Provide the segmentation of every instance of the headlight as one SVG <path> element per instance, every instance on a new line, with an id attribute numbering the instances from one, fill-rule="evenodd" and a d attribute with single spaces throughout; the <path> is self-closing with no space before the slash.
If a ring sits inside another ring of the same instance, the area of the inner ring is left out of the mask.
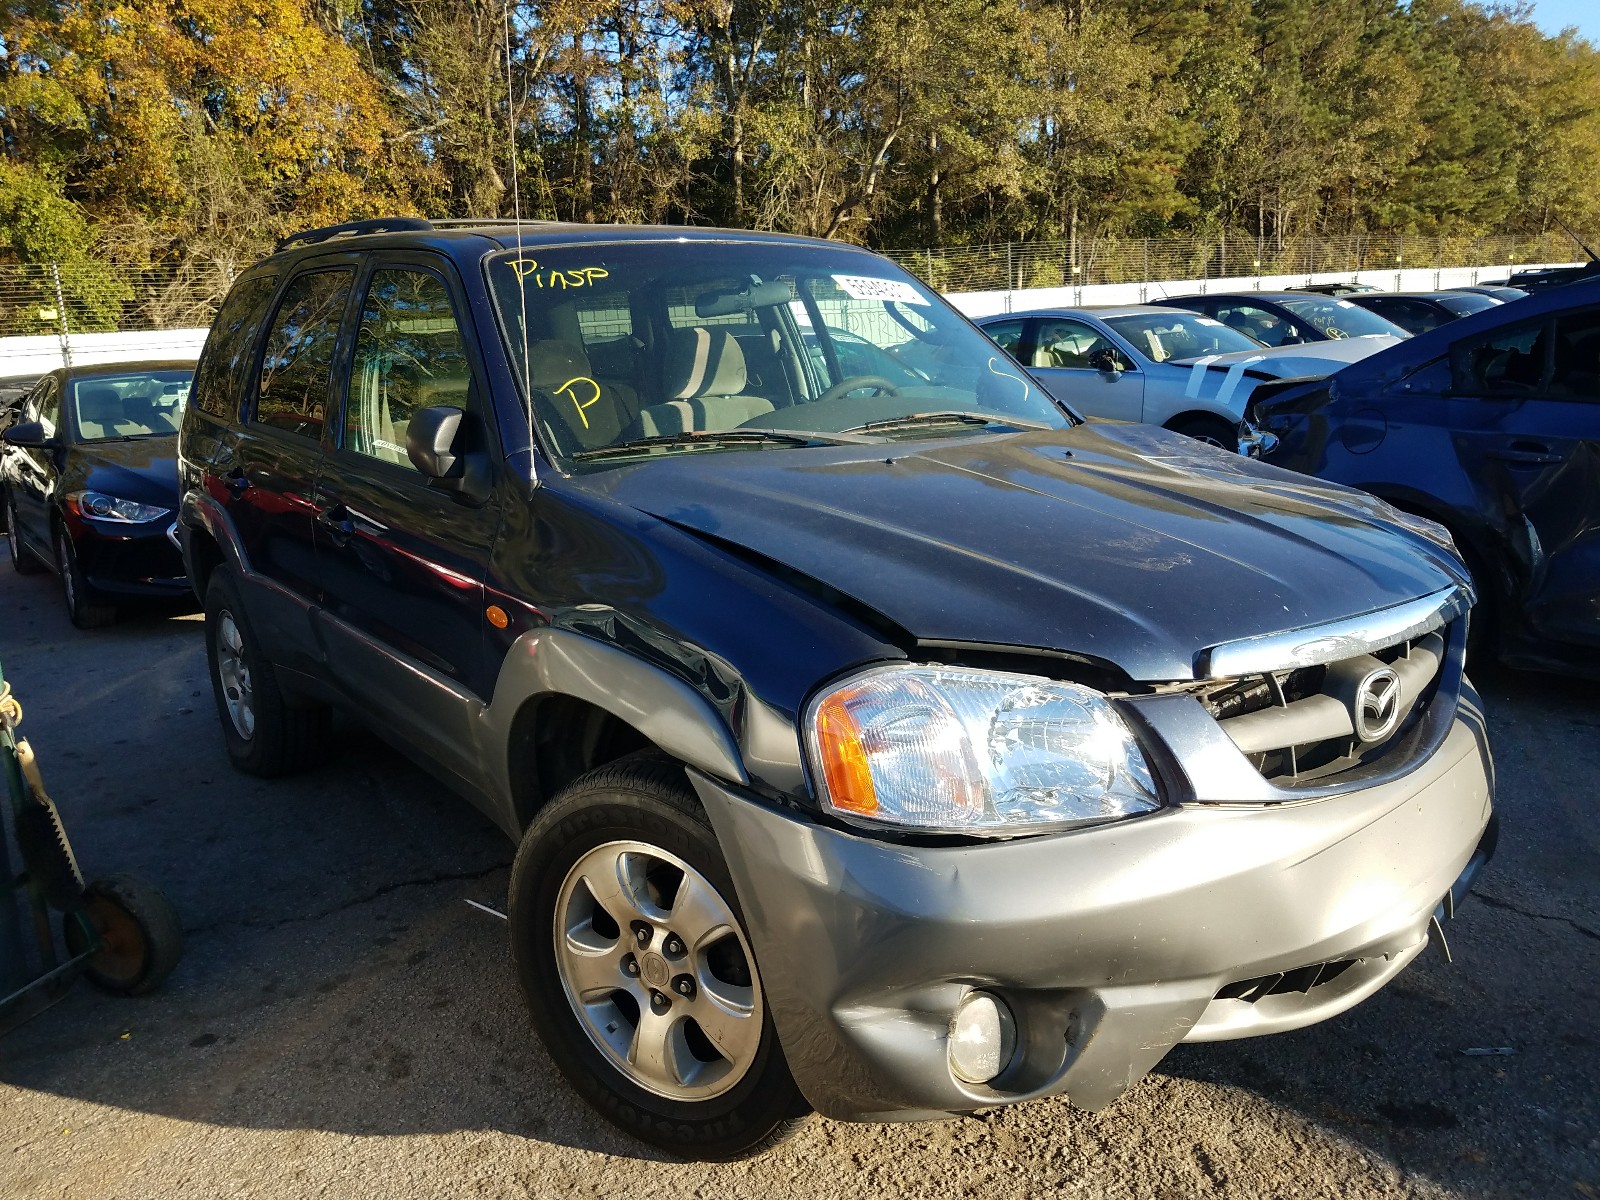
<path id="1" fill-rule="evenodd" d="M 156 520 L 168 514 L 168 509 L 139 503 L 92 491 L 84 491 L 71 494 L 68 499 L 74 502 L 83 515 L 107 521 L 131 523 L 143 523 Z"/>
<path id="2" fill-rule="evenodd" d="M 948 667 L 899 665 L 879 668 L 851 678 L 811 703 L 806 723 L 808 748 L 824 806 L 847 821 L 928 831 L 1004 837 L 1072 827 L 1146 813 L 1159 807 L 1151 773 L 1130 731 L 1105 696 L 1088 688 L 1031 676 Z"/>

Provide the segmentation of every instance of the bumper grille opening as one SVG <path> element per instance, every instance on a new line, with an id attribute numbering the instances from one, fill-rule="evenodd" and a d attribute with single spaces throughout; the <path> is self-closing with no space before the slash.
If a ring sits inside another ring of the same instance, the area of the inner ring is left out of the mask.
<path id="1" fill-rule="evenodd" d="M 1240 1000 L 1249 1003 L 1254 1003 L 1266 997 L 1297 992 L 1302 994 L 1310 992 L 1313 988 L 1332 981 L 1362 960 L 1347 959 L 1309 965 L 1286 972 L 1233 982 L 1218 990 L 1215 998 Z"/>
<path id="2" fill-rule="evenodd" d="M 1323 780 L 1384 757 L 1421 720 L 1437 694 L 1438 679 L 1445 656 L 1447 629 L 1332 664 L 1267 673 L 1205 686 L 1195 694 L 1221 728 L 1267 780 L 1291 784 Z"/>

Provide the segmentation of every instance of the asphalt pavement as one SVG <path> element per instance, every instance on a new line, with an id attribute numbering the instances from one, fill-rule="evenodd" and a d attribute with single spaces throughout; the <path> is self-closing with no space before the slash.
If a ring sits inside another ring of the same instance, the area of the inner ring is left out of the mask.
<path id="1" fill-rule="evenodd" d="M 349 726 L 333 763 L 292 780 L 258 782 L 230 770 L 216 725 L 198 616 L 149 612 L 92 634 L 68 625 L 53 576 L 19 577 L 0 561 L 0 663 L 26 708 L 25 725 L 87 876 L 132 870 L 161 884 L 186 925 L 187 954 L 164 990 L 143 999 L 113 999 L 81 984 L 52 1009 L 0 1039 L 0 1196 L 11 1198 L 698 1196 L 768 1200 L 938 1196 L 1193 1197 L 1600 1197 L 1600 685 L 1500 673 L 1481 677 L 1498 758 L 1501 850 L 1448 930 L 1454 966 L 1429 953 L 1357 1010 L 1315 1028 L 1276 1037 L 1178 1048 L 1146 1079 L 1098 1115 L 1050 1100 L 941 1124 L 851 1125 L 815 1119 L 799 1137 L 759 1161 L 724 1165 L 674 1163 L 605 1126 L 567 1088 L 531 1031 L 509 964 L 505 923 L 466 901 L 502 910 L 511 845 L 476 812 L 367 733 Z"/>

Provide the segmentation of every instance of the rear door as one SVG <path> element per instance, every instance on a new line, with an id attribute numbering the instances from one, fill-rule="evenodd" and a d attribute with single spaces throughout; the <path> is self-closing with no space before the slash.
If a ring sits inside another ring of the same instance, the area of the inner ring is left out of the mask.
<path id="1" fill-rule="evenodd" d="M 487 701 L 495 680 L 485 656 L 484 578 L 499 522 L 499 508 L 433 488 L 408 460 L 405 435 L 412 412 L 429 406 L 464 409 L 477 437 L 488 436 L 482 406 L 484 373 L 458 281 L 442 258 L 419 251 L 376 256 L 363 283 L 341 401 L 333 411 L 332 447 L 316 484 L 312 522 L 325 604 L 316 621 L 332 677 L 378 719 L 378 726 L 470 782 L 479 776 L 470 721 L 478 703 Z"/>
<path id="2" fill-rule="evenodd" d="M 310 611 L 321 595 L 313 538 L 316 478 L 323 459 L 323 438 L 339 346 L 346 335 L 347 313 L 356 278 L 356 259 L 346 255 L 309 261 L 285 282 L 269 320 L 230 466 L 218 474 L 214 485 L 235 529 L 249 572 L 246 606 L 264 644 L 272 646 L 278 662 L 320 675 L 321 656 L 311 630 Z"/>
<path id="3" fill-rule="evenodd" d="M 1530 571 L 1524 599 L 1524 620 L 1537 635 L 1565 642 L 1600 645 L 1600 306 L 1539 319 L 1456 343 L 1451 356 L 1457 446 L 1465 475 L 1477 483 L 1481 503 L 1528 556 Z"/>
<path id="4" fill-rule="evenodd" d="M 1087 415 L 1131 422 L 1142 421 L 1146 378 L 1127 352 L 1104 333 L 1084 321 L 1071 318 L 1043 317 L 1035 319 L 1028 341 L 1030 371 L 1052 395 Z M 1116 367 L 1115 371 L 1102 369 L 1100 364 Z"/>

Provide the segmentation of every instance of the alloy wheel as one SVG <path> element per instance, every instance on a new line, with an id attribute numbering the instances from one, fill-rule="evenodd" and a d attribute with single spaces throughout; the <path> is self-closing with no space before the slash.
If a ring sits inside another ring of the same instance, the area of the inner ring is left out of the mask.
<path id="1" fill-rule="evenodd" d="M 229 716 L 235 730 L 242 739 L 249 740 L 253 735 L 256 723 L 251 672 L 245 657 L 242 635 L 231 613 L 225 610 L 218 617 L 216 644 L 217 671 Z"/>
<path id="2" fill-rule="evenodd" d="M 727 902 L 701 873 L 670 852 L 639 842 L 614 840 L 587 851 L 569 870 L 559 890 L 554 914 L 556 963 L 563 989 L 587 1036 L 614 1066 L 639 1087 L 674 1101 L 703 1101 L 734 1088 L 753 1066 L 762 1041 L 763 1013 L 760 984 L 746 938 Z"/>

